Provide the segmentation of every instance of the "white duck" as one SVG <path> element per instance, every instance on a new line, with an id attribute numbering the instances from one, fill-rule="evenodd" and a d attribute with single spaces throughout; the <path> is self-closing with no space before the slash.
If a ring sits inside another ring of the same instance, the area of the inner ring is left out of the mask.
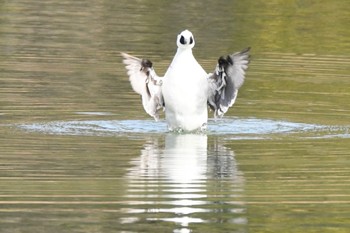
<path id="1" fill-rule="evenodd" d="M 214 112 L 214 117 L 222 117 L 234 103 L 237 97 L 238 89 L 242 86 L 245 76 L 245 71 L 248 67 L 249 59 L 249 53 L 250 48 L 244 49 L 243 51 L 226 56 L 222 56 L 218 59 L 218 63 L 213 73 L 206 73 L 194 57 L 192 53 L 192 49 L 195 44 L 194 37 L 190 31 L 184 29 L 177 37 L 177 51 L 168 69 L 163 77 L 157 76 L 155 72 L 151 61 L 134 57 L 122 52 L 122 54 L 133 90 L 142 96 L 142 100 L 143 106 L 146 112 L 157 120 L 159 119 L 159 111 L 165 107 L 165 115 L 169 130 L 174 131 L 174 130 L 193 131 L 206 129 L 208 114 L 208 105 Z"/>

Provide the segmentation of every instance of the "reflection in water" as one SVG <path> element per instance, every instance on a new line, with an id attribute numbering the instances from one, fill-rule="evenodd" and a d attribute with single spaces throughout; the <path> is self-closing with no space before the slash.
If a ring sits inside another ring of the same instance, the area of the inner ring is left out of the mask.
<path id="1" fill-rule="evenodd" d="M 146 214 L 144 219 L 137 218 L 131 215 L 121 219 L 121 223 L 134 223 L 140 221 L 165 222 L 171 222 L 181 226 L 181 229 L 174 230 L 174 232 L 190 232 L 189 225 L 199 223 L 230 223 L 240 228 L 246 225 L 245 209 L 242 194 L 244 183 L 242 173 L 238 171 L 233 152 L 221 145 L 216 141 L 208 146 L 208 135 L 192 134 L 166 134 L 164 149 L 161 140 L 154 138 L 144 145 L 140 156 L 131 162 L 133 166 L 127 175 L 128 183 L 127 197 L 132 207 L 123 210 L 129 214 L 142 213 Z M 131 200 L 135 199 L 144 201 L 136 203 Z"/>

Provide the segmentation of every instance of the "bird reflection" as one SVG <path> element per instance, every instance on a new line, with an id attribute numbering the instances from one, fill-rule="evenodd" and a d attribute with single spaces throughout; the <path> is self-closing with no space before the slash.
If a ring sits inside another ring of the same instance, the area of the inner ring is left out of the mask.
<path id="1" fill-rule="evenodd" d="M 207 135 L 192 134 L 178 135 L 170 134 L 166 136 L 165 143 L 165 147 L 162 153 L 162 159 L 160 160 L 161 166 L 165 176 L 175 183 L 180 184 L 185 184 L 182 186 L 187 187 L 192 185 L 190 184 L 197 184 L 205 181 L 206 177 L 207 149 Z"/>
<path id="2" fill-rule="evenodd" d="M 129 218 L 133 219 L 132 224 L 140 221 L 173 222 L 180 227 L 173 232 L 190 232 L 190 224 L 207 223 L 233 224 L 240 228 L 246 225 L 245 209 L 243 192 L 244 188 L 244 180 L 242 172 L 238 171 L 236 160 L 233 152 L 219 143 L 219 139 L 214 137 L 208 143 L 208 136 L 204 134 L 169 134 L 164 137 L 151 138 L 145 144 L 139 157 L 131 161 L 132 166 L 127 173 L 128 187 L 126 198 L 129 208 L 124 209 L 124 213 L 129 213 L 128 217 L 122 219 L 122 223 L 128 222 Z M 140 214 L 136 217 L 129 214 Z"/>

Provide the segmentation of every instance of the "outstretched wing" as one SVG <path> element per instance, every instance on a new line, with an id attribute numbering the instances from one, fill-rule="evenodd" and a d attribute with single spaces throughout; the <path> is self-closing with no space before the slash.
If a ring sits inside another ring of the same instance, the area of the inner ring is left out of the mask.
<path id="1" fill-rule="evenodd" d="M 249 61 L 249 52 L 250 48 L 247 48 L 242 51 L 229 55 L 225 56 L 227 57 L 222 56 L 218 59 L 218 63 L 215 70 L 213 74 L 209 74 L 208 79 L 209 88 L 208 92 L 208 104 L 210 108 L 214 111 L 214 117 L 222 117 L 234 103 L 237 97 L 238 91 L 243 84 L 245 77 L 245 71 L 248 67 Z"/>
<path id="2" fill-rule="evenodd" d="M 156 120 L 160 119 L 158 111 L 163 108 L 163 98 L 161 90 L 162 81 L 160 77 L 157 76 L 153 68 L 151 61 L 145 59 L 141 59 L 130 55 L 125 53 L 121 53 L 124 59 L 123 62 L 126 66 L 127 72 L 132 87 L 134 91 L 142 96 L 142 103 L 145 111 Z"/>

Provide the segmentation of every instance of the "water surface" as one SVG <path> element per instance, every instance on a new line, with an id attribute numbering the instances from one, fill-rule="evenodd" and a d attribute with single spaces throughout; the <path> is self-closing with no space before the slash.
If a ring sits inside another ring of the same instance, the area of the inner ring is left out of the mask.
<path id="1" fill-rule="evenodd" d="M 52 1 L 3 1 L 0 6 L 0 232 L 252 232 L 347 232 L 350 227 L 349 213 L 350 205 L 350 148 L 349 139 L 350 117 L 350 31 L 348 24 L 350 5 L 348 1 L 223 1 L 219 4 L 214 1 Z M 209 121 L 208 132 L 201 134 L 175 134 L 167 132 L 165 121 L 155 122 L 144 113 L 138 96 L 132 92 L 119 54 L 120 50 L 151 59 L 159 75 L 163 75 L 175 52 L 175 36 L 186 27 L 193 32 L 196 40 L 195 57 L 209 73 L 213 70 L 219 56 L 251 46 L 252 59 L 245 83 L 234 106 L 223 119 Z"/>

